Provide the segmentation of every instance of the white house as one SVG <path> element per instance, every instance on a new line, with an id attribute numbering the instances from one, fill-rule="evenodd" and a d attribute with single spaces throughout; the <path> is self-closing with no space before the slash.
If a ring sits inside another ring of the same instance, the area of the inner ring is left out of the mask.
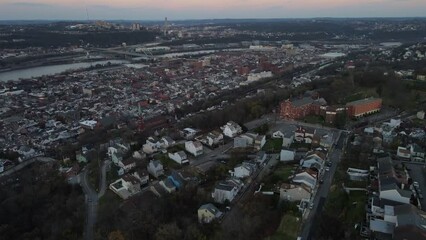
<path id="1" fill-rule="evenodd" d="M 409 204 L 410 202 L 411 195 L 411 191 L 401 189 L 398 185 L 396 179 L 392 177 L 387 177 L 389 178 L 379 178 L 379 195 L 380 199 L 384 199 L 396 202 Z"/>
<path id="2" fill-rule="evenodd" d="M 188 161 L 187 156 L 185 152 L 183 151 L 177 151 L 179 152 L 169 153 L 168 154 L 169 158 L 173 160 L 179 164 L 185 164 L 189 163 L 189 159 Z"/>
<path id="3" fill-rule="evenodd" d="M 273 133 L 272 134 L 272 138 L 277 138 L 277 139 L 285 137 L 284 136 L 284 135 L 281 131 L 277 131 Z"/>
<path id="4" fill-rule="evenodd" d="M 221 129 L 222 130 L 224 135 L 228 137 L 233 138 L 242 133 L 242 128 L 236 123 L 232 121 L 229 121 L 226 125 L 222 126 Z"/>
<path id="5" fill-rule="evenodd" d="M 410 149 L 411 159 L 415 161 L 423 161 L 425 157 L 425 153 L 422 148 L 418 145 L 414 143 L 410 145 Z"/>
<path id="6" fill-rule="evenodd" d="M 305 184 L 307 186 L 311 189 L 314 189 L 316 185 L 317 181 L 317 175 L 315 172 L 308 170 L 306 170 L 299 173 L 295 174 L 294 179 L 293 177 L 292 182 L 301 184 Z"/>
<path id="7" fill-rule="evenodd" d="M 141 191 L 140 187 L 140 183 L 138 179 L 132 175 L 126 175 L 121 178 L 110 184 L 109 187 L 112 191 L 118 195 L 123 199 L 126 199 L 135 194 Z"/>
<path id="8" fill-rule="evenodd" d="M 411 157 L 411 153 L 409 149 L 399 146 L 397 150 L 397 156 L 401 158 L 408 159 L 412 158 Z"/>
<path id="9" fill-rule="evenodd" d="M 148 172 L 153 176 L 156 178 L 160 177 L 160 176 L 164 175 L 164 171 L 163 166 L 159 160 L 151 160 L 148 165 L 147 168 Z"/>
<path id="10" fill-rule="evenodd" d="M 202 205 L 198 210 L 198 219 L 200 223 L 209 223 L 216 219 L 218 219 L 222 217 L 223 215 L 223 213 L 211 203 L 207 203 L 209 204 Z"/>
<path id="11" fill-rule="evenodd" d="M 295 152 L 290 150 L 283 150 L 285 149 L 281 150 L 280 155 L 280 161 L 293 161 L 295 158 Z"/>
<path id="12" fill-rule="evenodd" d="M 167 136 L 163 136 L 165 137 L 162 137 L 160 141 L 161 143 L 161 147 L 166 149 L 175 145 L 176 143 L 173 139 Z"/>
<path id="13" fill-rule="evenodd" d="M 214 191 L 212 193 L 212 197 L 216 203 L 224 203 L 227 201 L 232 202 L 232 201 L 238 193 L 244 184 L 241 181 L 234 179 L 231 180 L 228 180 L 219 182 L 215 187 Z"/>
<path id="14" fill-rule="evenodd" d="M 224 138 L 223 134 L 217 131 L 213 131 L 209 133 L 208 133 L 206 137 L 206 144 L 209 146 L 215 146 L 221 144 L 223 142 Z"/>
<path id="15" fill-rule="evenodd" d="M 256 168 L 255 164 L 252 164 L 247 162 L 243 162 L 243 163 L 236 166 L 234 168 L 233 176 L 240 179 L 248 177 L 253 174 Z"/>
<path id="16" fill-rule="evenodd" d="M 290 146 L 293 142 L 294 138 L 294 134 L 290 133 L 286 133 L 283 135 L 283 139 L 282 137 L 283 141 L 282 146 L 287 148 L 290 147 Z"/>
<path id="17" fill-rule="evenodd" d="M 266 141 L 266 136 L 264 135 L 259 135 L 257 136 L 256 137 L 254 143 L 254 147 L 257 151 L 261 150 L 264 145 L 265 145 Z"/>
<path id="18" fill-rule="evenodd" d="M 138 179 L 141 185 L 146 185 L 149 181 L 149 174 L 147 170 L 145 169 L 139 169 L 135 171 L 132 175 Z"/>
<path id="19" fill-rule="evenodd" d="M 181 136 L 186 139 L 189 140 L 193 139 L 198 131 L 194 129 L 190 128 L 186 128 L 181 131 Z"/>
<path id="20" fill-rule="evenodd" d="M 280 188 L 280 198 L 281 200 L 294 201 L 299 201 L 303 199 L 310 199 L 311 195 L 311 189 L 305 185 L 303 184 L 291 184 L 283 183 Z"/>
<path id="21" fill-rule="evenodd" d="M 197 141 L 188 141 L 186 142 L 185 143 L 185 150 L 190 153 L 194 156 L 196 157 L 202 154 L 203 154 L 203 147 L 201 143 Z"/>

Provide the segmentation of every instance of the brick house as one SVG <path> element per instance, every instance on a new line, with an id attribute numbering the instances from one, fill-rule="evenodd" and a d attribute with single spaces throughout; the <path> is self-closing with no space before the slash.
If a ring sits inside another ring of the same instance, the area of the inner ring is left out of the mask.
<path id="1" fill-rule="evenodd" d="M 368 114 L 374 113 L 380 111 L 380 110 L 382 106 L 382 99 L 378 98 L 367 98 L 363 99 L 347 103 L 346 105 L 347 109 L 347 113 L 349 117 L 354 118 L 361 117 Z"/>

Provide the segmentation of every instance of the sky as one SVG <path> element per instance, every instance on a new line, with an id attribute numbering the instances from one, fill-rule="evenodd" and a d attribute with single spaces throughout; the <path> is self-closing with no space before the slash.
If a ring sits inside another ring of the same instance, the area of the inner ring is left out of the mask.
<path id="1" fill-rule="evenodd" d="M 21 0 L 0 0 L 0 20 L 32 20 L 36 19 L 57 20 L 87 20 L 86 8 L 90 20 L 113 20 L 117 19 L 126 20 L 160 20 L 166 17 L 171 20 L 198 19 L 241 18 L 299 18 L 322 17 L 426 17 L 426 0 Z"/>

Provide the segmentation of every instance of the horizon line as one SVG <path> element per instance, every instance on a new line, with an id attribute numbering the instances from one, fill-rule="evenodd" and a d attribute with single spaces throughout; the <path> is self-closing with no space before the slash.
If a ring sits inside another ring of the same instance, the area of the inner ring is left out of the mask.
<path id="1" fill-rule="evenodd" d="M 179 18 L 174 20 L 167 17 L 169 21 L 201 21 L 224 20 L 295 20 L 302 19 L 306 20 L 313 19 L 413 19 L 426 18 L 426 16 L 394 16 L 396 17 L 380 16 L 373 17 L 371 16 L 367 17 L 363 17 L 359 16 L 360 17 L 301 17 L 279 18 L 265 18 L 261 17 L 253 18 L 234 18 L 230 17 L 222 18 L 189 18 L 185 19 L 185 18 L 181 19 Z M 97 21 L 152 21 L 150 22 L 164 21 L 164 18 L 154 19 L 123 19 L 115 18 L 117 19 L 111 18 L 112 19 L 104 18 L 100 18 L 98 19 L 93 19 L 89 20 L 85 19 L 0 19 L 0 21 L 51 21 L 49 22 L 56 21 L 63 21 L 67 22 L 76 21 L 86 22 Z"/>

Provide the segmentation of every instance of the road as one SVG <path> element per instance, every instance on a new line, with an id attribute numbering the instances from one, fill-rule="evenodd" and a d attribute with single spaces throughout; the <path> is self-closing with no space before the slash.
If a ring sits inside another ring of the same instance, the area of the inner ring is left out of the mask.
<path id="1" fill-rule="evenodd" d="M 99 184 L 100 185 L 99 188 L 98 198 L 100 198 L 105 194 L 107 187 L 106 180 L 107 170 L 110 166 L 111 162 L 110 160 L 105 160 L 102 164 L 101 168 L 100 177 L 101 180 Z"/>
<path id="2" fill-rule="evenodd" d="M 345 145 L 347 140 L 348 134 L 342 131 L 340 136 L 337 140 L 336 147 L 331 149 L 328 157 L 332 164 L 329 171 L 325 171 L 322 176 L 323 176 L 324 182 L 318 187 L 313 200 L 313 205 L 312 209 L 307 211 L 307 217 L 304 222 L 300 236 L 304 239 L 311 239 L 312 234 L 315 229 L 315 223 L 318 221 L 315 221 L 317 214 L 321 212 L 326 198 L 327 198 L 329 192 L 333 177 L 336 171 L 338 163 L 340 162 L 343 151 Z"/>
<path id="3" fill-rule="evenodd" d="M 107 171 L 111 162 L 111 161 L 107 160 L 102 163 L 100 174 L 101 179 L 99 188 L 100 190 L 98 194 L 90 184 L 88 178 L 88 169 L 84 168 L 82 172 L 79 174 L 80 180 L 80 184 L 82 188 L 85 195 L 86 201 L 86 212 L 87 210 L 86 222 L 83 235 L 86 240 L 94 240 L 94 227 L 96 223 L 97 217 L 98 200 L 104 195 L 107 187 L 106 182 L 106 177 Z"/>
<path id="4" fill-rule="evenodd" d="M 423 163 L 412 163 L 404 162 L 404 163 L 409 170 L 408 173 L 413 180 L 414 182 L 418 182 L 419 183 L 419 187 L 421 191 L 423 196 L 426 196 L 426 168 L 425 168 Z M 426 212 L 426 198 L 422 198 L 424 199 L 419 199 L 419 201 L 421 205 L 421 209 Z"/>

